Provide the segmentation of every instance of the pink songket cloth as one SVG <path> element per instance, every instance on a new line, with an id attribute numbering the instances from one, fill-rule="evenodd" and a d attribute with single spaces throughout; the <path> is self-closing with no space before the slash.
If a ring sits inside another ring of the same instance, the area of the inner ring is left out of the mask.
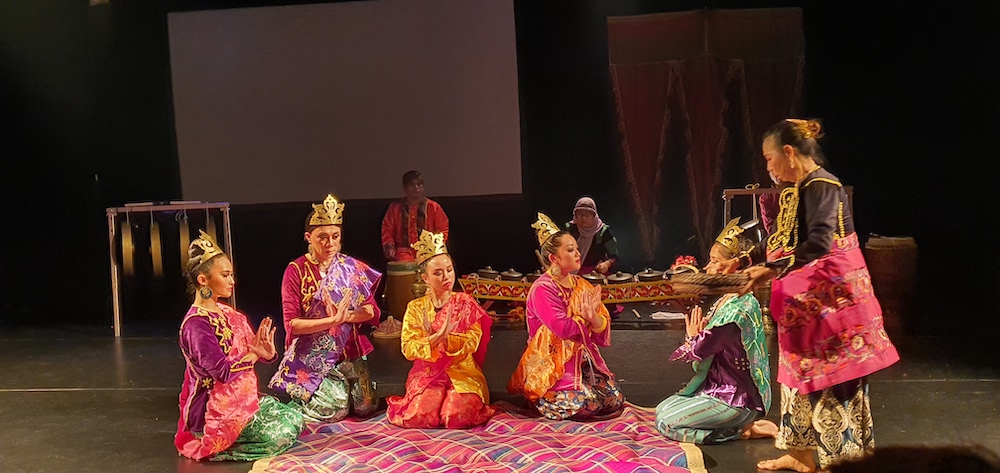
<path id="1" fill-rule="evenodd" d="M 181 349 L 187 363 L 180 398 L 180 415 L 174 443 L 179 453 L 189 458 L 201 460 L 225 450 L 236 442 L 245 426 L 250 422 L 259 409 L 258 379 L 252 365 L 247 358 L 249 347 L 254 343 L 255 335 L 244 314 L 219 302 L 220 314 L 192 306 L 181 325 Z M 202 366 L 211 361 L 211 366 Z"/>
<path id="2" fill-rule="evenodd" d="M 779 343 L 778 382 L 804 393 L 814 392 L 869 375 L 898 361 L 899 357 L 884 328 L 881 307 L 872 289 L 871 278 L 861 251 L 856 233 L 834 240 L 830 253 L 789 272 L 779 279 L 774 280 L 772 287 L 771 312 L 776 323 Z"/>

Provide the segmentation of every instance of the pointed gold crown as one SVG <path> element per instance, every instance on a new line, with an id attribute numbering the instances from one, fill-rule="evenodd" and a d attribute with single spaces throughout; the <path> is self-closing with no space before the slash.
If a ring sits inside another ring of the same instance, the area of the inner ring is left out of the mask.
<path id="1" fill-rule="evenodd" d="M 343 213 L 345 204 L 337 200 L 332 194 L 328 195 L 321 204 L 313 204 L 314 210 L 309 221 L 309 226 L 343 225 Z"/>
<path id="2" fill-rule="evenodd" d="M 535 229 L 539 244 L 539 246 L 543 245 L 549 238 L 560 231 L 560 228 L 549 217 L 538 211 L 538 219 L 531 227 Z"/>
<path id="3" fill-rule="evenodd" d="M 739 225 L 739 217 L 738 217 L 731 220 L 719 235 L 715 241 L 727 249 L 731 254 L 735 255 L 739 254 L 739 236 L 743 233 L 745 229 Z"/>
<path id="4" fill-rule="evenodd" d="M 448 252 L 445 242 L 443 233 L 433 233 L 426 230 L 422 230 L 419 239 L 410 246 L 416 251 L 416 260 L 418 264 L 422 264 L 433 257 L 442 254 L 447 254 Z"/>
<path id="5" fill-rule="evenodd" d="M 216 256 L 224 253 L 222 250 L 212 237 L 202 230 L 199 230 L 200 234 L 199 238 L 193 241 L 192 244 L 200 248 L 204 251 L 200 256 L 199 264 L 203 264 Z"/>

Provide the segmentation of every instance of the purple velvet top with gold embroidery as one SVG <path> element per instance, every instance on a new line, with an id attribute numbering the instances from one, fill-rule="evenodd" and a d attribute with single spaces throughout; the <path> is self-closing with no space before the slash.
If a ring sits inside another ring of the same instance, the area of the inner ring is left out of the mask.
<path id="1" fill-rule="evenodd" d="M 238 377 L 248 374 L 256 379 L 253 369 L 253 364 L 243 357 L 245 344 L 252 342 L 253 331 L 247 324 L 245 317 L 227 306 L 220 304 L 221 313 L 211 313 L 197 307 L 190 308 L 180 331 L 179 345 L 186 360 L 187 375 L 192 383 L 193 393 L 189 393 L 189 398 L 181 401 L 182 409 L 186 409 L 182 416 L 189 431 L 199 433 L 203 431 L 205 424 L 206 406 L 215 383 L 228 383 Z M 242 337 L 239 345 L 243 351 L 235 352 L 233 346 L 237 344 L 233 337 Z M 267 363 L 275 362 L 273 358 L 269 360 L 260 360 Z"/>
<path id="2" fill-rule="evenodd" d="M 750 373 L 750 363 L 742 344 L 740 328 L 734 322 L 708 330 L 704 330 L 697 336 L 688 340 L 671 355 L 670 360 L 699 361 L 714 356 L 712 364 L 704 381 L 699 388 L 699 392 L 716 398 L 734 407 L 741 407 L 754 410 L 764 411 L 763 405 Z"/>

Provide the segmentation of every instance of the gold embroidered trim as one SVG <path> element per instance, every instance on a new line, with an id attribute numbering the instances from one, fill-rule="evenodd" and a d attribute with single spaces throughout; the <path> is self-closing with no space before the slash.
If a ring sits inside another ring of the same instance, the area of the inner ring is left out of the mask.
<path id="1" fill-rule="evenodd" d="M 844 201 L 839 202 L 838 212 L 839 234 L 838 238 L 842 238 L 846 237 L 846 235 L 843 215 L 844 205 Z"/>
<path id="2" fill-rule="evenodd" d="M 301 305 L 303 309 L 303 313 L 308 312 L 311 307 L 313 297 L 315 294 L 317 284 L 316 283 L 317 279 L 311 269 L 310 264 L 305 264 L 301 267 L 294 261 L 289 264 L 294 266 L 298 271 L 300 278 L 300 293 L 302 297 L 301 301 Z M 318 269 L 318 263 L 312 255 L 306 254 L 305 256 L 308 263 L 313 263 Z"/>
<path id="3" fill-rule="evenodd" d="M 231 341 L 233 334 L 232 330 L 229 326 L 223 314 L 216 314 L 199 307 L 197 312 L 199 316 L 205 316 L 211 325 L 215 330 L 215 335 L 219 337 L 219 345 L 226 355 L 229 355 L 233 347 Z"/>
<path id="4" fill-rule="evenodd" d="M 798 190 L 796 186 L 790 186 L 781 191 L 779 198 L 779 212 L 776 218 L 777 230 L 767 239 L 767 249 L 769 253 L 780 249 L 787 251 L 794 251 L 798 242 L 797 210 L 799 201 L 798 194 Z"/>
<path id="5" fill-rule="evenodd" d="M 832 184 L 838 187 L 842 187 L 842 183 L 838 182 L 838 181 L 826 178 L 814 178 L 805 183 L 802 187 L 806 187 L 814 182 L 818 182 L 816 181 Z"/>

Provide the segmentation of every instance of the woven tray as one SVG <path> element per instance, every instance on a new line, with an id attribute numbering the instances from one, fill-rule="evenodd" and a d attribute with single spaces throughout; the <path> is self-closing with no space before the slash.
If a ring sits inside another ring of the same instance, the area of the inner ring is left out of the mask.
<path id="1" fill-rule="evenodd" d="M 749 277 L 743 273 L 726 274 L 688 273 L 676 274 L 670 278 L 671 283 L 676 293 L 689 293 L 711 295 L 738 292 L 748 283 Z"/>

